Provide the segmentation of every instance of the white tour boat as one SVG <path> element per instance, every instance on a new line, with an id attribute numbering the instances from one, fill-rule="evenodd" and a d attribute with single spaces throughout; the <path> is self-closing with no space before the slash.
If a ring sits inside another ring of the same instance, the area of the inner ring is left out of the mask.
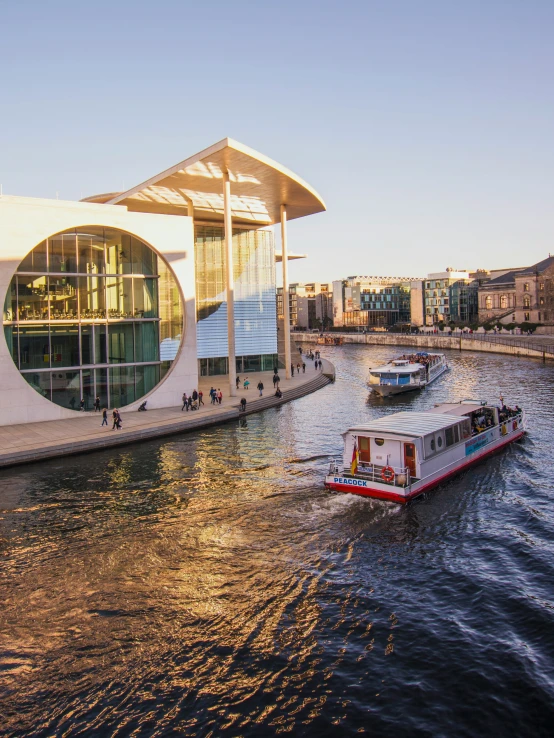
<path id="1" fill-rule="evenodd" d="M 518 407 L 511 409 L 504 406 L 500 408 L 475 401 L 467 400 L 457 404 L 441 404 L 426 412 L 400 412 L 383 417 L 368 424 L 350 428 L 344 435 L 344 451 L 342 460 L 332 462 L 324 485 L 331 490 L 354 493 L 365 496 L 405 503 L 506 445 L 522 437 L 526 426 L 525 413 Z"/>
<path id="2" fill-rule="evenodd" d="M 384 396 L 394 395 L 406 392 L 422 389 L 436 379 L 449 368 L 444 354 L 420 352 L 413 354 L 407 354 L 392 360 L 386 365 L 370 369 L 368 383 L 371 389 Z"/>

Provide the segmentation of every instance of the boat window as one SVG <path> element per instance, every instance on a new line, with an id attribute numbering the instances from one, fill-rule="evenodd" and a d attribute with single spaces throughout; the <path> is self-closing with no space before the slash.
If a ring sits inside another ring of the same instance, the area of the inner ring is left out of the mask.
<path id="1" fill-rule="evenodd" d="M 462 433 L 462 437 L 465 439 L 471 437 L 471 429 L 470 420 L 466 418 L 461 425 Z"/>
<path id="2" fill-rule="evenodd" d="M 360 461 L 366 462 L 370 462 L 370 439 L 367 437 L 358 437 L 359 451 L 359 457 Z"/>
<path id="3" fill-rule="evenodd" d="M 446 447 L 452 446 L 454 443 L 454 428 L 456 427 L 445 428 L 445 437 Z"/>
<path id="4" fill-rule="evenodd" d="M 460 439 L 460 429 L 459 425 L 455 425 L 457 426 L 453 426 L 452 431 L 453 431 L 454 443 L 458 443 Z"/>
<path id="5" fill-rule="evenodd" d="M 435 451 L 436 447 L 434 438 L 432 438 L 430 442 L 430 447 L 432 451 Z"/>
<path id="6" fill-rule="evenodd" d="M 384 444 L 384 439 L 382 438 L 375 438 L 375 444 L 378 446 L 383 446 Z"/>
<path id="7" fill-rule="evenodd" d="M 443 444 L 443 440 L 441 436 L 438 436 L 437 439 L 438 448 L 440 449 L 441 448 Z"/>

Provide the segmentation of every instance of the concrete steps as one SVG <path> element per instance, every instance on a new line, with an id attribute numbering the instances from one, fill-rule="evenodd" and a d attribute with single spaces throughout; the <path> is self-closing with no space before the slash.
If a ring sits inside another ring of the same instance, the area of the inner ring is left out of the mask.
<path id="1" fill-rule="evenodd" d="M 257 397 L 253 400 L 249 400 L 247 392 L 242 394 L 247 400 L 247 404 L 245 412 L 239 414 L 246 415 L 256 413 L 271 407 L 277 407 L 283 404 L 316 391 L 320 389 L 333 381 L 329 375 L 323 372 L 319 372 L 313 379 L 295 388 L 289 389 L 283 392 L 283 398 L 275 398 L 272 388 L 268 389 L 269 394 L 262 397 Z"/>

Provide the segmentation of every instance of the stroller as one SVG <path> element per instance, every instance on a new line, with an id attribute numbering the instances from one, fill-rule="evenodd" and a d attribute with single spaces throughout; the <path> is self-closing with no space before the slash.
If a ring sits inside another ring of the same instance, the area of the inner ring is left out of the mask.
<path id="1" fill-rule="evenodd" d="M 145 411 L 147 410 L 146 405 L 147 405 L 147 401 L 145 401 L 139 406 L 138 411 L 138 412 Z"/>

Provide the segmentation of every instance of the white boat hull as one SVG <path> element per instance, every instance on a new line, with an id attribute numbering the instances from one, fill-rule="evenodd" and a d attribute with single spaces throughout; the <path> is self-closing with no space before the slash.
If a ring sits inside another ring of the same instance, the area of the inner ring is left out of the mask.
<path id="1" fill-rule="evenodd" d="M 436 486 L 513 442 L 522 438 L 525 432 L 525 421 L 515 423 L 508 421 L 506 433 L 500 435 L 487 443 L 480 442 L 487 437 L 487 431 L 468 440 L 466 444 L 466 455 L 470 448 L 469 455 L 455 460 L 446 466 L 423 478 L 403 487 L 396 485 L 394 481 L 388 483 L 384 481 L 369 480 L 362 475 L 338 474 L 328 474 L 325 479 L 325 487 L 334 491 L 352 493 L 360 495 L 404 504 Z M 473 446 L 476 450 L 472 451 Z"/>

